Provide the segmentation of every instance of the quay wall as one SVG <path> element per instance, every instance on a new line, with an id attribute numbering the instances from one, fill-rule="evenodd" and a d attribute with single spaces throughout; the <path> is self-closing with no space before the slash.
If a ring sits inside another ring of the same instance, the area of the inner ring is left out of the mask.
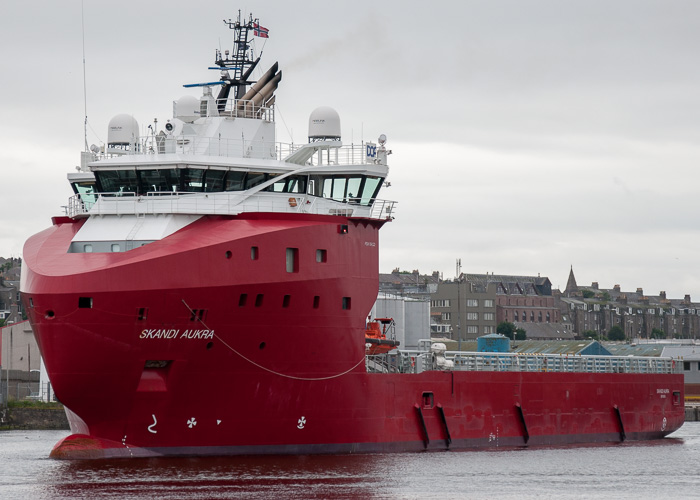
<path id="1" fill-rule="evenodd" d="M 685 405 L 685 422 L 693 422 L 700 421 L 700 405 L 694 404 L 696 405 Z"/>
<path id="2" fill-rule="evenodd" d="M 69 430 L 69 426 L 66 414 L 63 408 L 11 408 L 0 409 L 0 429 L 52 430 Z"/>

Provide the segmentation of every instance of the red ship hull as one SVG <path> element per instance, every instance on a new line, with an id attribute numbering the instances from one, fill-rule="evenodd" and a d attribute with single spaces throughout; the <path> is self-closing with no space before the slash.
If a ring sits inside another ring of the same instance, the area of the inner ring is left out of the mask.
<path id="1" fill-rule="evenodd" d="M 59 458 L 96 458 L 136 456 L 375 452 L 599 442 L 661 438 L 683 425 L 683 375 L 673 374 L 430 371 L 417 374 L 367 374 L 365 367 L 365 318 L 376 298 L 378 275 L 378 232 L 381 221 L 325 216 L 257 214 L 232 217 L 205 217 L 162 240 L 125 253 L 75 254 L 65 252 L 82 222 L 64 220 L 27 241 L 24 252 L 23 298 L 57 397 L 69 408 L 73 435 L 57 445 L 52 455 Z M 291 269 L 287 249 L 293 249 Z"/>

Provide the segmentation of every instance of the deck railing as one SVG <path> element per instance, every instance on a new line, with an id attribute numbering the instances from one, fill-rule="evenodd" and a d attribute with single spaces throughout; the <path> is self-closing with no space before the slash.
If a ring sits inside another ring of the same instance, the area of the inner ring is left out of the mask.
<path id="1" fill-rule="evenodd" d="M 469 352 L 447 351 L 444 358 L 454 363 L 450 370 L 459 371 L 529 372 L 566 372 L 589 373 L 654 373 L 659 374 L 682 373 L 682 366 L 671 358 L 628 356 L 604 356 L 540 354 Z M 415 373 L 439 369 L 435 353 L 422 350 L 396 350 L 387 354 L 383 364 L 388 372 Z"/>
<path id="2" fill-rule="evenodd" d="M 205 156 L 239 158 L 268 159 L 282 161 L 307 144 L 290 143 L 255 140 L 248 140 L 244 138 L 225 138 L 184 134 L 170 135 L 151 135 L 140 137 L 135 144 L 113 148 L 93 155 L 90 161 L 95 161 L 129 155 L 146 155 L 175 154 L 189 156 Z M 370 164 L 376 162 L 376 154 L 368 156 L 368 142 L 345 144 L 338 147 L 331 142 L 322 146 L 305 164 L 312 165 L 355 165 Z"/>
<path id="3" fill-rule="evenodd" d="M 264 193 L 250 197 L 242 201 L 243 192 L 205 193 L 156 192 L 140 196 L 130 192 L 122 193 L 99 193 L 77 194 L 69 198 L 68 204 L 65 208 L 66 215 L 73 218 L 90 214 L 99 215 L 125 215 L 129 214 L 144 215 L 175 214 L 216 215 L 234 215 L 239 213 L 252 212 L 304 213 L 324 215 L 334 215 L 382 220 L 388 220 L 394 217 L 396 202 L 378 199 L 371 200 L 369 206 L 352 202 L 346 203 L 330 202 L 326 199 L 296 193 Z"/>

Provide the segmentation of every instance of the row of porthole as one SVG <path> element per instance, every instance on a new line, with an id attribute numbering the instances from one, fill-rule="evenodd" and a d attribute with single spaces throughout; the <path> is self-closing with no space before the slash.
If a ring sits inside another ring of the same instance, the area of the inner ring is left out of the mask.
<path id="1" fill-rule="evenodd" d="M 342 297 L 341 305 L 343 310 L 347 310 L 351 309 L 351 297 Z M 239 307 L 245 307 L 247 304 L 248 294 L 242 293 L 239 297 Z M 282 308 L 289 308 L 291 301 L 291 295 L 284 295 L 282 303 Z M 262 307 L 263 304 L 264 294 L 256 294 L 255 307 Z M 317 310 L 320 306 L 320 296 L 316 295 L 313 300 L 313 308 Z"/>
<path id="2" fill-rule="evenodd" d="M 316 249 L 316 262 L 323 263 L 327 262 L 327 249 Z M 259 250 L 257 246 L 251 246 L 251 260 L 258 260 L 259 256 Z M 225 253 L 225 258 L 230 260 L 233 256 L 232 251 L 228 250 Z M 292 250 L 291 248 L 286 250 Z"/>
<path id="3" fill-rule="evenodd" d="M 92 298 L 81 297 L 79 300 L 79 307 L 84 308 L 92 308 Z M 192 311 L 191 321 L 198 319 L 202 320 L 207 311 L 203 309 Z M 342 309 L 347 310 L 351 309 L 351 297 L 342 297 Z M 247 303 L 247 298 L 248 294 L 244 293 L 239 296 L 239 307 L 244 307 Z M 256 294 L 255 307 L 261 307 L 263 303 L 264 294 Z M 282 305 L 283 308 L 288 308 L 291 302 L 291 295 L 284 295 Z M 142 320 L 146 319 L 148 308 L 140 308 L 138 318 Z M 320 306 L 320 296 L 314 296 L 313 303 L 313 308 L 317 310 Z M 56 313 L 52 310 L 47 310 L 45 314 L 45 319 L 53 319 Z M 85 303 L 85 299 L 89 299 L 89 306 Z"/>

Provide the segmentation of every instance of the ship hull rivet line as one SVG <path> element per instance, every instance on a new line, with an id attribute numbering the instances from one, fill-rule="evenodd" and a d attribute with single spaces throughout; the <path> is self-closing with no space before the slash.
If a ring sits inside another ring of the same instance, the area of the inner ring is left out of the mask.
<path id="1" fill-rule="evenodd" d="M 417 404 L 414 404 L 414 407 L 418 416 L 419 421 L 421 425 L 421 428 L 423 432 L 423 438 L 424 448 L 427 449 L 430 441 L 429 438 L 428 431 L 426 426 L 425 421 L 421 407 Z"/>
<path id="2" fill-rule="evenodd" d="M 529 440 L 529 434 L 524 414 L 523 410 L 519 402 L 515 404 L 517 414 L 518 414 L 521 424 L 522 422 L 523 430 L 523 436 L 525 444 L 527 444 Z"/>
<path id="3" fill-rule="evenodd" d="M 446 438 L 445 437 L 446 448 L 449 449 L 452 441 L 445 414 L 443 406 L 439 403 L 437 406 L 441 420 L 445 430 Z"/>
<path id="4" fill-rule="evenodd" d="M 619 425 L 620 431 L 620 442 L 624 442 L 626 438 L 626 434 L 624 429 L 624 425 L 622 419 L 621 413 L 618 406 L 614 404 L 613 408 Z"/>

